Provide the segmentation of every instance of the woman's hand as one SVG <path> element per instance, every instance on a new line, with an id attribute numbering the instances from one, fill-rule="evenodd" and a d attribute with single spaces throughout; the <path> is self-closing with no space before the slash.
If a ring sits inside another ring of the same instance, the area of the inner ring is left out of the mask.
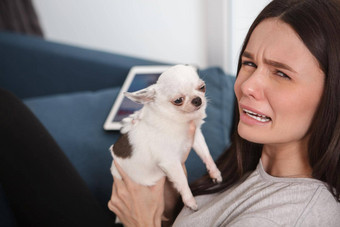
<path id="1" fill-rule="evenodd" d="M 114 177 L 114 181 L 111 198 L 108 204 L 109 209 L 114 212 L 125 226 L 161 226 L 161 219 L 164 209 L 164 187 L 165 177 L 161 178 L 154 186 L 144 186 L 136 183 L 132 181 L 116 162 L 115 163 L 116 167 L 120 174 L 122 179 Z"/>

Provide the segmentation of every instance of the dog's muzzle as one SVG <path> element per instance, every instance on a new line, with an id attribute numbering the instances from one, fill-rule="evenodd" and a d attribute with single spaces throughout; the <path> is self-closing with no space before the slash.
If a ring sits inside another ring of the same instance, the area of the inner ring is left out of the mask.
<path id="1" fill-rule="evenodd" d="M 199 97 L 197 97 L 195 98 L 190 102 L 196 107 L 199 107 L 202 103 L 202 99 Z"/>

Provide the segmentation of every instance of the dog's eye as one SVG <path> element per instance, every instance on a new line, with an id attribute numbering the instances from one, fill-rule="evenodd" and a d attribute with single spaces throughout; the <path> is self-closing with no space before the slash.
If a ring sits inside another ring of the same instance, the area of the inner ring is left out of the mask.
<path id="1" fill-rule="evenodd" d="M 202 92 L 205 92 L 206 91 L 206 87 L 207 86 L 203 85 L 198 89 Z"/>
<path id="2" fill-rule="evenodd" d="M 183 99 L 184 101 L 183 97 L 181 97 L 173 101 L 174 104 L 178 106 L 182 105 L 183 103 Z"/>

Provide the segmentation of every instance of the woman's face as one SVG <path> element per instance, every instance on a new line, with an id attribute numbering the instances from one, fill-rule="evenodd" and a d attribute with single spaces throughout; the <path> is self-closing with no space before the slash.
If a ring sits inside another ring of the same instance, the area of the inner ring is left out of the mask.
<path id="1" fill-rule="evenodd" d="M 307 132 L 322 95 L 324 86 L 324 74 L 320 68 L 316 59 L 310 52 L 292 28 L 287 24 L 277 19 L 267 19 L 259 24 L 253 32 L 242 56 L 242 65 L 235 83 L 234 88 L 238 102 L 240 117 L 238 128 L 239 135 L 249 141 L 262 144 L 269 144 L 274 145 L 285 144 L 300 143 L 307 138 Z"/>

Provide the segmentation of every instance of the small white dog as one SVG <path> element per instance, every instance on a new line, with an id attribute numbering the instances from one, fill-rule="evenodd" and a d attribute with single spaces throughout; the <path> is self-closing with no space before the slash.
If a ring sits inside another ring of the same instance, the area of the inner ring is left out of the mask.
<path id="1" fill-rule="evenodd" d="M 199 77 L 196 70 L 192 66 L 176 65 L 161 74 L 156 84 L 150 86 L 144 89 L 131 93 L 124 93 L 128 98 L 138 103 L 144 104 L 143 108 L 123 120 L 123 126 L 121 130 L 122 135 L 110 149 L 113 157 L 116 161 L 131 178 L 136 182 L 143 185 L 153 185 L 162 177 L 166 175 L 181 195 L 184 204 L 194 210 L 197 210 L 197 205 L 188 185 L 187 179 L 181 164 L 186 157 L 185 156 L 192 146 L 196 152 L 205 164 L 210 176 L 214 182 L 221 182 L 222 178 L 220 172 L 217 168 L 211 156 L 200 128 L 206 115 L 205 110 L 207 102 L 205 96 L 205 83 Z M 193 144 L 189 134 L 190 122 L 194 121 L 196 128 Z M 120 180 L 121 178 L 113 162 L 112 162 L 111 173 Z"/>

